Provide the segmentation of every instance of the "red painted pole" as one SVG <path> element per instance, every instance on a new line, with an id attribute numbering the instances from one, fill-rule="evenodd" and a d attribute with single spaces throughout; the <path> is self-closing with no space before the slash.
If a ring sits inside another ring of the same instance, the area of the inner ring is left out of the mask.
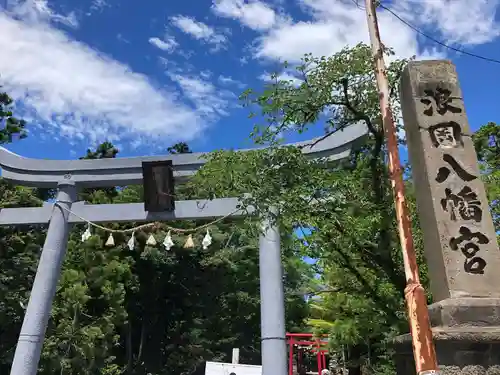
<path id="1" fill-rule="evenodd" d="M 293 363 L 294 345 L 294 337 L 292 336 L 293 337 L 289 337 L 289 368 L 288 373 L 289 375 L 293 375 Z"/>
<path id="2" fill-rule="evenodd" d="M 320 375 L 322 370 L 321 349 L 320 351 L 319 339 L 317 342 L 317 359 L 318 371 L 318 375 Z"/>

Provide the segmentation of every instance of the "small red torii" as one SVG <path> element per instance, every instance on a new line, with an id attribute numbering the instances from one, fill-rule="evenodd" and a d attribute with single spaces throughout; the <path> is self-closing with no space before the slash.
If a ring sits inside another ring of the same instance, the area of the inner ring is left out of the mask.
<path id="1" fill-rule="evenodd" d="M 289 365 L 288 374 L 293 375 L 294 353 L 294 348 L 297 347 L 297 369 L 300 370 L 303 366 L 303 359 L 304 349 L 316 353 L 317 361 L 318 375 L 320 375 L 323 369 L 327 369 L 326 356 L 328 352 L 328 334 L 319 335 L 319 336 L 312 333 L 286 333 L 287 344 L 289 348 Z"/>

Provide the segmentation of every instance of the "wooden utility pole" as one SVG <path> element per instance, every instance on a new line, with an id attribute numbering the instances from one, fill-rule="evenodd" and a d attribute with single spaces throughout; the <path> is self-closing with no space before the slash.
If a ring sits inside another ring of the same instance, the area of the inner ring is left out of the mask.
<path id="1" fill-rule="evenodd" d="M 386 73 L 382 46 L 376 14 L 376 6 L 373 0 L 365 0 L 365 5 L 375 70 L 376 79 L 379 92 L 380 106 L 384 130 L 387 141 L 389 171 L 393 190 L 400 240 L 403 256 L 406 281 L 405 295 L 416 369 L 418 375 L 438 373 L 438 367 L 428 312 L 425 292 L 420 282 L 410 219 L 405 197 L 403 174 L 399 156 L 396 127 L 394 123 L 393 116 L 390 106 L 390 100 L 389 87 Z"/>

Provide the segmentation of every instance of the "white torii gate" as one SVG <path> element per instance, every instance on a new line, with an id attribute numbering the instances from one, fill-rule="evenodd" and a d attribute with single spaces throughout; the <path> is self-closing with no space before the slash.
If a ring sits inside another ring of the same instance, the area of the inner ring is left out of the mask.
<path id="1" fill-rule="evenodd" d="M 86 188 L 110 187 L 143 184 L 143 162 L 171 160 L 174 172 L 174 179 L 181 180 L 190 177 L 206 162 L 199 153 L 144 157 L 85 160 L 45 160 L 24 158 L 0 147 L 0 164 L 3 178 L 20 185 L 41 188 L 57 188 L 55 204 L 45 204 L 41 207 L 25 208 L 0 208 L 0 225 L 48 225 L 48 230 L 18 341 L 10 375 L 36 375 L 50 312 L 66 250 L 70 223 L 84 223 L 83 218 L 94 223 L 117 222 L 139 222 L 217 218 L 230 215 L 234 217 L 245 215 L 250 211 L 238 211 L 239 198 L 221 198 L 207 201 L 200 205 L 200 201 L 175 201 L 175 210 L 171 212 L 147 212 L 142 203 L 92 205 L 76 201 L 78 189 Z M 287 375 L 287 366 L 285 332 L 285 308 L 280 251 L 280 235 L 277 228 L 264 223 L 264 230 L 260 237 L 259 252 L 261 311 L 262 375 Z M 339 160 L 349 156 L 352 146 L 368 134 L 365 124 L 358 123 L 347 127 L 324 139 L 313 140 L 287 145 L 301 147 L 303 153 L 312 158 L 327 158 L 331 160 Z"/>

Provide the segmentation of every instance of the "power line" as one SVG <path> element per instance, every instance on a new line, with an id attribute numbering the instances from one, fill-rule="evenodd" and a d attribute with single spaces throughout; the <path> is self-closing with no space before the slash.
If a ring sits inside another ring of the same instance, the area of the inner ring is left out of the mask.
<path id="1" fill-rule="evenodd" d="M 389 8 L 385 6 L 379 1 L 378 6 L 382 8 L 398 19 L 401 22 L 419 34 L 432 41 L 446 48 L 465 55 L 476 58 L 486 61 L 500 64 L 500 60 L 483 56 L 466 51 L 449 45 L 425 33 L 421 30 L 404 19 L 395 12 Z M 359 4 L 359 0 L 351 0 L 357 8 L 361 10 L 366 10 L 363 6 Z"/>
<path id="2" fill-rule="evenodd" d="M 483 56 L 476 54 L 457 48 L 451 46 L 425 33 L 401 17 L 392 10 L 385 6 L 380 3 L 379 2 L 379 6 L 391 14 L 395 17 L 401 22 L 412 29 L 419 34 L 432 41 L 446 48 L 462 54 L 477 58 L 486 61 L 500 64 L 500 60 Z"/>

